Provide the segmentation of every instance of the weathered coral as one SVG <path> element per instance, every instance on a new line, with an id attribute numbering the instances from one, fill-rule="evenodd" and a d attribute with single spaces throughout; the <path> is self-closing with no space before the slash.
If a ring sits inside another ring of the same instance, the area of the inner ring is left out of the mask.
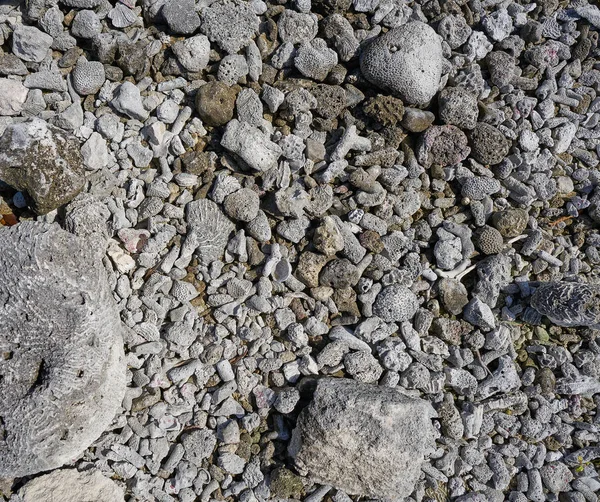
<path id="1" fill-rule="evenodd" d="M 90 9 L 98 6 L 103 0 L 61 0 L 61 3 L 67 6 L 82 9 Z"/>
<path id="2" fill-rule="evenodd" d="M 95 250 L 83 239 L 63 231 L 59 226 L 35 222 L 23 222 L 16 226 L 0 230 L 0 354 L 0 395 L 0 477 L 20 477 L 59 467 L 77 456 L 99 437 L 112 420 L 123 398 L 125 389 L 125 367 L 120 317 L 107 282 L 105 269 L 95 257 Z"/>
<path id="3" fill-rule="evenodd" d="M 96 61 L 79 61 L 72 73 L 72 82 L 74 87 L 78 94 L 83 95 L 91 95 L 98 92 L 106 80 L 104 65 L 100 62 Z"/>
<path id="4" fill-rule="evenodd" d="M 32 208 L 39 214 L 45 214 L 72 200 L 83 188 L 85 181 L 83 163 L 77 138 L 47 123 L 43 120 L 35 118 L 24 122 L 9 125 L 0 139 L 0 180 L 18 190 L 25 191 L 32 202 Z"/>
<path id="5" fill-rule="evenodd" d="M 566 327 L 585 326 L 600 330 L 600 285 L 565 282 L 551 282 L 542 285 L 536 289 L 531 298 L 531 306 L 555 324 Z"/>
<path id="6" fill-rule="evenodd" d="M 294 60 L 294 64 L 299 71 L 305 76 L 313 79 L 317 81 L 323 81 L 338 61 L 337 53 L 328 47 L 325 40 L 318 38 L 301 45 Z"/>
<path id="7" fill-rule="evenodd" d="M 417 310 L 419 305 L 416 295 L 412 291 L 406 287 L 398 284 L 394 284 L 383 289 L 377 297 L 373 306 L 373 314 L 388 322 L 399 322 L 406 321 L 412 318 Z"/>
<path id="8" fill-rule="evenodd" d="M 235 0 L 231 1 L 218 1 L 203 9 L 201 15 L 201 31 L 209 38 L 211 42 L 216 42 L 221 49 L 231 54 L 235 54 L 249 43 L 258 31 L 259 25 L 259 19 L 252 10 L 249 3 L 244 1 Z"/>
<path id="9" fill-rule="evenodd" d="M 193 253 L 195 249 L 201 264 L 207 265 L 216 260 L 220 259 L 223 254 L 231 233 L 234 229 L 234 225 L 224 214 L 217 204 L 207 199 L 201 199 L 188 203 L 186 207 L 187 213 L 188 231 L 188 235 L 182 249 L 182 256 Z"/>
<path id="10" fill-rule="evenodd" d="M 348 493 L 386 499 L 401 499 L 410 495 L 421 472 L 421 465 L 425 457 L 434 447 L 434 430 L 429 419 L 436 414 L 430 404 L 424 400 L 411 398 L 392 388 L 367 384 L 341 378 L 323 378 L 317 380 L 311 403 L 301 412 L 289 446 L 289 451 L 300 470 L 306 470 L 311 478 L 317 482 L 332 485 Z"/>
<path id="11" fill-rule="evenodd" d="M 368 80 L 379 87 L 397 95 L 407 102 L 413 104 L 423 104 L 429 101 L 436 93 L 440 84 L 442 69 L 442 48 L 440 38 L 431 27 L 424 23 L 416 21 L 393 29 L 373 41 L 361 54 L 360 63 L 361 71 Z"/>

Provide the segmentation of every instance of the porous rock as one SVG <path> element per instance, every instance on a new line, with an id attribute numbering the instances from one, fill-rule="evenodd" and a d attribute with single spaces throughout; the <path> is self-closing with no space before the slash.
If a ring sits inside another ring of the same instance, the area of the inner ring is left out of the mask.
<path id="1" fill-rule="evenodd" d="M 45 214 L 72 200 L 83 188 L 85 181 L 83 164 L 78 139 L 61 129 L 53 126 L 40 119 L 35 118 L 24 122 L 9 125 L 0 139 L 0 179 L 17 190 L 27 192 L 32 208 L 39 214 Z"/>
<path id="2" fill-rule="evenodd" d="M 377 297 L 373 306 L 373 313 L 386 322 L 399 322 L 406 321 L 412 318 L 417 310 L 419 305 L 416 295 L 408 288 L 399 284 L 393 284 L 383 289 Z"/>
<path id="3" fill-rule="evenodd" d="M 188 226 L 190 230 L 188 234 L 188 239 L 192 239 L 195 248 L 201 264 L 208 264 L 221 258 L 234 226 L 231 222 L 223 213 L 217 204 L 207 199 L 201 199 L 188 203 L 186 207 Z"/>
<path id="4" fill-rule="evenodd" d="M 93 469 L 80 472 L 74 469 L 61 469 L 28 481 L 18 492 L 23 502 L 53 502 L 59 500 L 63 502 L 125 502 L 123 490 L 113 481 L 102 474 L 99 470 Z"/>
<path id="5" fill-rule="evenodd" d="M 439 87 L 442 69 L 442 48 L 440 38 L 430 26 L 418 21 L 413 21 L 402 26 L 394 28 L 372 42 L 363 52 L 360 59 L 361 71 L 368 80 L 379 87 L 399 96 L 406 102 L 413 104 L 423 104 L 428 102 L 436 93 Z"/>
<path id="6" fill-rule="evenodd" d="M 203 122 L 210 126 L 219 126 L 227 124 L 233 117 L 237 92 L 235 88 L 229 86 L 225 83 L 220 81 L 216 81 L 205 84 L 198 89 L 195 102 L 198 113 Z"/>
<path id="7" fill-rule="evenodd" d="M 0 343 L 3 353 L 11 354 L 0 367 L 0 391 L 3 397 L 0 404 L 3 432 L 0 436 L 0 477 L 20 477 L 59 467 L 75 458 L 100 436 L 113 419 L 125 392 L 125 365 L 121 320 L 96 249 L 83 239 L 62 230 L 56 225 L 34 222 L 23 222 L 15 226 L 0 230 Z"/>
<path id="8" fill-rule="evenodd" d="M 484 123 L 478 123 L 470 135 L 470 140 L 472 148 L 472 156 L 480 163 L 494 165 L 500 163 L 507 155 L 510 149 L 511 143 L 498 129 L 491 125 Z"/>
<path id="9" fill-rule="evenodd" d="M 347 379 L 323 378 L 317 380 L 310 404 L 301 411 L 288 450 L 300 469 L 307 471 L 310 478 L 317 483 L 329 484 L 350 494 L 397 500 L 410 495 L 420 474 L 422 462 L 434 445 L 434 434 L 430 419 L 436 414 L 430 404 L 424 400 L 411 398 L 392 388 L 361 383 Z"/>

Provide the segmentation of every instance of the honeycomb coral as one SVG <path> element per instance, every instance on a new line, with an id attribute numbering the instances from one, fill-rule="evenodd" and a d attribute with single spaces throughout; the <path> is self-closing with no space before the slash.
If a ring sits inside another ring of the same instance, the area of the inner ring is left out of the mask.
<path id="1" fill-rule="evenodd" d="M 58 226 L 35 222 L 23 222 L 16 226 L 0 230 L 0 388 L 0 477 L 20 477 L 59 467 L 75 458 L 100 436 L 112 420 L 123 398 L 125 389 L 125 369 L 121 321 L 101 262 L 95 258 L 95 251 L 85 240 L 64 231 Z"/>
<path id="2" fill-rule="evenodd" d="M 83 95 L 92 95 L 98 92 L 106 80 L 104 65 L 100 62 L 94 61 L 88 62 L 86 61 L 78 63 L 72 73 L 72 82 L 74 87 L 78 94 Z"/>

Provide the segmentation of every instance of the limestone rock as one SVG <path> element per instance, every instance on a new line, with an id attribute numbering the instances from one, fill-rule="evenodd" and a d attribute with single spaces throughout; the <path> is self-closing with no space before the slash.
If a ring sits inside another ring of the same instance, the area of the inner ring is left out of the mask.
<path id="1" fill-rule="evenodd" d="M 17 190 L 26 191 L 30 199 L 33 210 L 40 214 L 45 214 L 72 200 L 83 188 L 85 181 L 83 163 L 77 138 L 39 119 L 35 118 L 25 122 L 12 124 L 6 129 L 0 140 L 0 179 Z"/>
<path id="2" fill-rule="evenodd" d="M 113 481 L 105 476 L 96 469 L 80 472 L 74 469 L 61 469 L 31 480 L 19 492 L 19 496 L 26 502 L 53 502 L 59 500 L 63 502 L 124 502 L 123 490 Z"/>
<path id="3" fill-rule="evenodd" d="M 323 378 L 317 380 L 311 403 L 300 413 L 288 450 L 300 470 L 305 470 L 313 481 L 324 484 L 329 484 L 350 494 L 374 498 L 400 500 L 410 495 L 420 474 L 422 461 L 434 447 L 434 429 L 429 419 L 435 416 L 435 412 L 429 403 L 423 400 L 411 398 L 392 388 L 361 383 L 347 379 Z"/>

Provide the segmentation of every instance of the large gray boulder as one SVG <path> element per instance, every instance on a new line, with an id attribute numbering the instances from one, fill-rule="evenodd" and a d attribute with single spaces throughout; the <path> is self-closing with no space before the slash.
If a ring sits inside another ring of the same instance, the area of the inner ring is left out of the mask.
<path id="1" fill-rule="evenodd" d="M 113 481 L 96 469 L 80 472 L 74 469 L 61 469 L 33 479 L 25 484 L 18 493 L 24 502 L 53 502 L 57 501 L 66 502 L 125 502 L 123 490 Z"/>
<path id="2" fill-rule="evenodd" d="M 26 121 L 9 125 L 0 139 L 0 180 L 18 190 L 26 192 L 32 209 L 39 214 L 45 214 L 69 202 L 81 191 L 85 183 L 83 160 L 80 153 L 80 143 L 78 139 L 65 131 L 49 124 L 43 120 L 35 118 Z"/>
<path id="3" fill-rule="evenodd" d="M 350 494 L 384 499 L 401 500 L 411 494 L 420 475 L 422 462 L 434 447 L 435 431 L 430 419 L 436 415 L 431 405 L 426 401 L 409 397 L 392 388 L 360 383 L 349 379 L 323 378 L 318 380 L 310 404 L 301 411 L 288 450 L 298 469 L 317 483 L 329 484 Z"/>
<path id="4" fill-rule="evenodd" d="M 99 437 L 111 422 L 123 399 L 125 388 L 125 365 L 122 334 L 123 326 L 106 277 L 106 271 L 97 256 L 97 250 L 85 240 L 62 230 L 59 226 L 36 222 L 24 222 L 9 228 L 0 228 L 0 361 L 0 477 L 21 477 L 56 468 L 74 459 Z"/>

